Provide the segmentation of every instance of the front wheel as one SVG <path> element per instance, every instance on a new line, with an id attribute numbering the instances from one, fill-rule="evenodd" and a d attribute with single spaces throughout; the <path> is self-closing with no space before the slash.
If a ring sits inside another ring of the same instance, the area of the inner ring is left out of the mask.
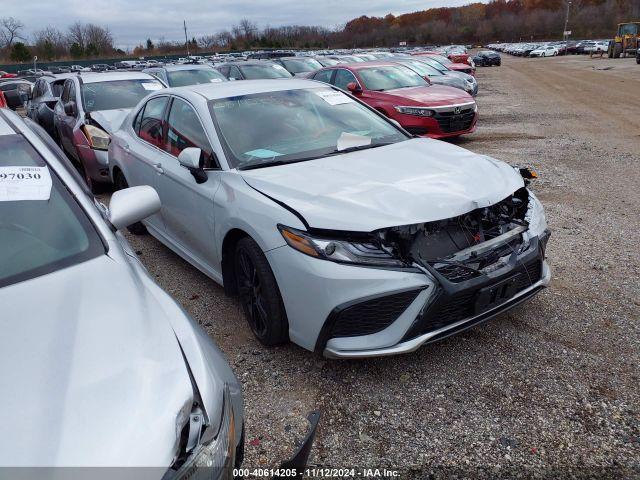
<path id="1" fill-rule="evenodd" d="M 288 342 L 288 323 L 285 310 L 276 280 L 264 254 L 255 241 L 247 236 L 239 241 L 236 248 L 234 261 L 237 290 L 244 313 L 251 329 L 260 342 L 267 346 L 272 346 Z"/>

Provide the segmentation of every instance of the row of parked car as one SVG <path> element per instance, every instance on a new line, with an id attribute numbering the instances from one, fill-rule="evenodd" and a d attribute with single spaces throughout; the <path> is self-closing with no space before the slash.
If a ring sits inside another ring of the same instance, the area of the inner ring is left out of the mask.
<path id="1" fill-rule="evenodd" d="M 244 440 L 241 386 L 212 340 L 146 273 L 121 231 L 153 236 L 239 300 L 252 333 L 267 347 L 290 341 L 326 357 L 347 359 L 403 354 L 481 323 L 535 296 L 551 279 L 545 256 L 549 234 L 542 205 L 527 186 L 534 173 L 432 138 L 473 130 L 478 113 L 473 97 L 461 89 L 431 84 L 410 65 L 431 54 L 328 65 L 294 78 L 283 64 L 268 61 L 258 64 L 287 76 L 231 81 L 222 68 L 253 64 L 239 61 L 215 69 L 207 65 L 165 66 L 166 81 L 158 72 L 104 72 L 40 77 L 30 95 L 26 120 L 6 108 L 0 110 L 0 295 L 4 317 L 14 333 L 0 350 L 0 374 L 11 386 L 11 395 L 4 395 L 0 418 L 5 434 L 0 442 L 0 465 L 27 466 L 157 466 L 157 478 L 191 478 L 204 466 L 208 478 L 229 478 L 242 461 Z M 300 469 L 308 456 L 318 416 L 312 415 L 309 435 L 287 467 Z M 93 197 L 90 189 L 110 183 L 116 186 L 108 207 Z M 199 82 L 171 87 L 172 72 L 181 83 L 190 67 Z M 51 116 L 40 115 L 39 107 L 51 109 Z"/>
<path id="2" fill-rule="evenodd" d="M 608 49 L 610 40 L 585 40 L 583 41 L 566 41 L 544 42 L 497 43 L 486 45 L 490 49 L 510 54 L 515 56 L 528 57 L 544 57 L 573 54 L 596 54 L 606 53 Z"/>

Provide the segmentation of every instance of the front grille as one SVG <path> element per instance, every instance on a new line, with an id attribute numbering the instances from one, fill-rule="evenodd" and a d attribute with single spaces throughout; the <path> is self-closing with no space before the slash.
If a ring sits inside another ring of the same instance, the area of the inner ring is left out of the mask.
<path id="1" fill-rule="evenodd" d="M 452 111 L 446 112 L 436 112 L 435 118 L 438 122 L 440 129 L 446 133 L 451 133 L 470 129 L 475 116 L 474 108 L 468 108 L 461 110 L 460 114 L 456 114 Z"/>
<path id="2" fill-rule="evenodd" d="M 421 135 L 419 136 L 425 135 L 428 133 L 428 129 L 424 127 L 404 127 L 406 131 L 413 135 Z"/>
<path id="3" fill-rule="evenodd" d="M 481 313 L 475 310 L 476 298 L 480 289 L 484 288 L 491 284 L 486 284 L 471 290 L 466 290 L 450 295 L 443 294 L 420 316 L 416 320 L 405 336 L 405 340 L 439 329 Z M 509 273 L 508 276 L 520 273 L 514 288 L 514 295 L 527 288 L 541 279 L 542 273 L 542 260 L 536 258 Z M 507 299 L 505 303 L 511 300 Z"/>
<path id="4" fill-rule="evenodd" d="M 402 314 L 418 295 L 421 290 L 410 290 L 412 291 L 403 292 L 369 300 L 347 307 L 337 313 L 331 331 L 330 337 L 347 337 L 365 335 L 376 333 L 386 328 Z"/>
<path id="5" fill-rule="evenodd" d="M 446 264 L 435 267 L 436 271 L 442 275 L 447 279 L 452 282 L 457 283 L 465 281 L 478 276 L 480 273 L 474 270 L 460 265 L 449 264 Z"/>

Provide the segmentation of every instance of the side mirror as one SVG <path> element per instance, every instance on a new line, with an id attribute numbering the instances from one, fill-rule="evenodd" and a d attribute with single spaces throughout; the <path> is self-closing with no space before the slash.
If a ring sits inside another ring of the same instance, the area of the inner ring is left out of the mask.
<path id="1" fill-rule="evenodd" d="M 194 177 L 197 183 L 204 183 L 208 178 L 206 173 L 202 167 L 202 163 L 203 153 L 201 149 L 192 147 L 188 147 L 181 151 L 178 157 L 178 161 L 183 167 L 187 168 Z"/>
<path id="2" fill-rule="evenodd" d="M 347 84 L 347 88 L 352 94 L 357 95 L 362 93 L 362 88 L 355 82 L 351 82 Z"/>
<path id="3" fill-rule="evenodd" d="M 76 116 L 76 105 L 74 101 L 71 101 L 64 103 L 64 111 L 66 115 L 72 116 Z"/>
<path id="4" fill-rule="evenodd" d="M 108 218 L 111 224 L 117 229 L 121 229 L 140 221 L 156 213 L 160 210 L 161 204 L 160 199 L 155 189 L 149 186 L 135 186 L 114 192 L 109 205 Z"/>
<path id="5" fill-rule="evenodd" d="M 390 118 L 387 119 L 397 127 L 401 129 L 403 128 L 400 123 L 397 120 Z"/>

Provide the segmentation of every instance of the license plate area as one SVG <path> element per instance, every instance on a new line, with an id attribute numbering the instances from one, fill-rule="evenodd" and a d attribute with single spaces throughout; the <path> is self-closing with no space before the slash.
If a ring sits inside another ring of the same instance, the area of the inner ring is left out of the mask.
<path id="1" fill-rule="evenodd" d="M 476 313 L 481 313 L 497 306 L 507 301 L 517 293 L 517 287 L 519 278 L 521 274 L 517 274 L 479 290 L 476 298 L 475 307 Z"/>

